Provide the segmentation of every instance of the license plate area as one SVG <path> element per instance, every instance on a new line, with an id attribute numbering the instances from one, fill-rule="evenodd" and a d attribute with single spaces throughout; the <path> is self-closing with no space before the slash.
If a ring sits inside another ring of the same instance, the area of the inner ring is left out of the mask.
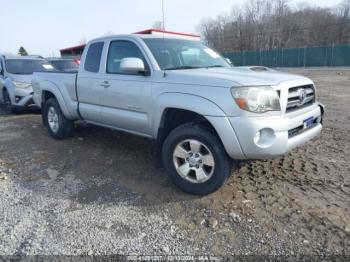
<path id="1" fill-rule="evenodd" d="M 303 128 L 305 129 L 310 128 L 315 124 L 315 120 L 314 117 L 312 117 L 305 119 L 303 122 Z"/>
<path id="2" fill-rule="evenodd" d="M 295 128 L 289 130 L 288 133 L 288 137 L 291 138 L 298 135 L 302 133 L 308 129 L 312 128 L 313 127 L 318 124 L 317 118 L 311 117 L 306 119 L 303 122 L 303 124 Z"/>

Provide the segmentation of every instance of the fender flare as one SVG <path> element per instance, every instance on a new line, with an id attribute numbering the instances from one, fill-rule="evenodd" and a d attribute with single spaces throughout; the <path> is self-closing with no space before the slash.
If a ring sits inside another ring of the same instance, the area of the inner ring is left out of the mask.
<path id="1" fill-rule="evenodd" d="M 241 148 L 234 130 L 224 112 L 218 105 L 203 97 L 185 93 L 180 93 L 171 92 L 167 93 L 163 93 L 156 98 L 156 106 L 153 112 L 152 134 L 155 139 L 158 135 L 158 132 L 162 119 L 164 113 L 167 108 L 174 108 L 191 111 L 204 117 L 214 128 L 218 134 L 224 146 L 226 151 L 231 158 L 240 159 L 244 159 L 245 157 Z"/>
<path id="2" fill-rule="evenodd" d="M 58 102 L 64 116 L 69 119 L 74 119 L 74 116 L 71 111 L 70 113 L 69 107 L 68 107 L 58 86 L 54 83 L 50 81 L 45 80 L 40 83 L 40 86 L 44 86 L 40 91 L 40 98 L 41 104 L 43 101 L 43 93 L 46 91 L 50 92 L 54 95 Z"/>
<path id="3" fill-rule="evenodd" d="M 206 118 L 206 116 L 225 117 L 225 113 L 223 112 L 221 108 L 211 101 L 205 98 L 195 95 L 185 93 L 169 92 L 160 94 L 156 99 L 156 106 L 153 111 L 153 115 L 152 132 L 154 137 L 157 137 L 158 128 L 161 123 L 163 115 L 166 109 L 170 108 L 174 108 L 191 111 L 200 115 Z"/>

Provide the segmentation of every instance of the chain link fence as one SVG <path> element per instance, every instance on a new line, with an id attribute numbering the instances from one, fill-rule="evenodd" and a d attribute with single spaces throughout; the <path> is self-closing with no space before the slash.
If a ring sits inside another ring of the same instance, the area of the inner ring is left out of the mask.
<path id="1" fill-rule="evenodd" d="M 293 49 L 283 49 L 263 50 L 253 51 L 231 52 L 225 52 L 224 56 L 231 59 L 235 66 L 243 66 L 258 65 L 270 67 L 320 67 L 343 66 L 350 66 L 350 45 L 330 45 L 332 46 L 309 47 Z"/>

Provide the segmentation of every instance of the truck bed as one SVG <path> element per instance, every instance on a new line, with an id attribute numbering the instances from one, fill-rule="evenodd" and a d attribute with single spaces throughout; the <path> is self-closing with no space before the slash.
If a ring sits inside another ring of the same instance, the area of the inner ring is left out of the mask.
<path id="1" fill-rule="evenodd" d="M 41 85 L 50 85 L 54 88 L 58 88 L 62 95 L 68 95 L 72 101 L 77 101 L 76 82 L 77 72 L 54 72 L 56 73 L 48 72 L 34 72 L 32 81 L 34 93 L 34 101 L 38 101 L 35 96 L 40 94 Z"/>

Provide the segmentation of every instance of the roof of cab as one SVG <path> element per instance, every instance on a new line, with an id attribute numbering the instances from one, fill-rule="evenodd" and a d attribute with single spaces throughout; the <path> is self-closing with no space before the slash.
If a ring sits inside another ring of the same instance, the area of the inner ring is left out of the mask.
<path id="1" fill-rule="evenodd" d="M 166 36 L 158 35 L 153 35 L 135 34 L 122 34 L 120 35 L 113 35 L 96 38 L 95 38 L 88 42 L 90 43 L 100 41 L 112 40 L 116 38 L 127 38 L 149 39 L 155 39 L 153 38 L 162 39 L 176 39 L 185 40 L 200 41 L 200 39 L 196 40 L 194 39 L 186 38 L 178 36 L 174 36 L 164 35 Z"/>
<path id="2" fill-rule="evenodd" d="M 94 43 L 92 42 L 111 40 L 115 38 L 137 38 L 141 39 L 150 38 L 155 38 L 184 39 L 196 41 L 200 41 L 201 39 L 200 35 L 196 35 L 192 34 L 176 32 L 156 29 L 148 29 L 142 31 L 136 32 L 132 34 L 127 34 L 113 35 L 96 38 L 90 40 L 89 43 Z M 61 49 L 60 52 L 83 49 L 86 45 L 87 44 L 84 44 L 80 45 L 67 48 Z"/>

